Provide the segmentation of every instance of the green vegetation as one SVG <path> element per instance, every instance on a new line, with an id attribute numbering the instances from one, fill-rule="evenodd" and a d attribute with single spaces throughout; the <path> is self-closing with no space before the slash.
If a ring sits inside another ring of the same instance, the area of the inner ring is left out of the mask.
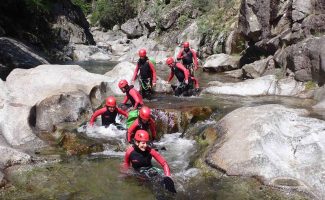
<path id="1" fill-rule="evenodd" d="M 316 88 L 317 86 L 317 84 L 313 81 L 307 81 L 305 84 L 305 89 L 307 90 L 311 90 Z"/>
<path id="2" fill-rule="evenodd" d="M 51 1 L 49 0 L 24 0 L 25 3 L 27 8 L 29 8 L 27 9 L 31 11 L 44 12 L 48 12 L 50 8 L 51 4 Z"/>
<path id="3" fill-rule="evenodd" d="M 125 22 L 129 19 L 136 17 L 137 13 L 137 8 L 140 1 L 141 0 L 98 0 L 95 5 L 95 6 L 91 19 L 91 23 L 94 24 L 98 22 L 102 27 L 110 29 L 116 24 L 120 25 Z"/>
<path id="4" fill-rule="evenodd" d="M 198 1 L 197 4 L 201 7 L 198 7 L 202 9 L 207 13 L 200 17 L 200 18 L 198 22 L 199 30 L 202 34 L 217 34 L 222 32 L 227 33 L 231 27 L 232 24 L 237 21 L 236 14 L 237 16 L 240 4 L 239 6 L 240 1 L 236 0 L 221 1 L 215 2 L 211 1 L 204 3 L 205 1 L 194 0 L 194 1 Z"/>
<path id="5" fill-rule="evenodd" d="M 85 15 L 87 15 L 91 13 L 91 9 L 92 7 L 91 3 L 86 2 L 88 1 L 82 0 L 71 0 L 73 4 L 79 6 L 82 10 Z"/>

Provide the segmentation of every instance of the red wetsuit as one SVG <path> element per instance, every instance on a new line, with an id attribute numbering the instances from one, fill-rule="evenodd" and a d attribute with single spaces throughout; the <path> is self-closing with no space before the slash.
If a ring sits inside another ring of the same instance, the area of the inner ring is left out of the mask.
<path id="1" fill-rule="evenodd" d="M 146 151 L 141 151 L 136 145 L 132 145 L 134 146 L 128 148 L 125 154 L 124 163 L 123 165 L 125 169 L 131 168 L 130 167 L 130 163 L 134 169 L 138 170 L 142 167 L 152 167 L 152 166 L 151 160 L 153 156 L 155 159 L 162 167 L 166 176 L 171 176 L 169 167 L 166 161 L 158 152 L 153 149 L 149 147 L 146 148 Z"/>
<path id="2" fill-rule="evenodd" d="M 143 100 L 141 94 L 135 89 L 133 85 L 131 85 L 126 91 L 126 97 L 125 95 L 123 102 L 121 103 L 126 104 L 127 101 L 130 100 L 132 104 L 132 106 L 136 109 L 139 107 L 137 106 L 142 106 L 143 104 Z"/>
<path id="3" fill-rule="evenodd" d="M 151 117 L 147 123 L 143 123 L 139 118 L 137 118 L 128 129 L 127 132 L 127 140 L 130 144 L 132 138 L 133 138 L 136 131 L 139 130 L 144 130 L 148 131 L 149 128 L 151 133 L 151 138 L 153 141 L 156 137 L 156 133 L 155 122 Z"/>
<path id="4" fill-rule="evenodd" d="M 136 66 L 132 80 L 134 82 L 137 77 L 139 69 L 140 71 L 140 78 L 142 79 L 146 79 L 150 78 L 152 82 L 152 83 L 156 83 L 157 78 L 156 77 L 156 71 L 153 64 L 150 62 L 148 58 L 146 58 L 145 62 L 141 62 L 140 58 Z"/>
<path id="5" fill-rule="evenodd" d="M 191 65 L 193 62 L 194 60 L 194 69 L 196 70 L 198 67 L 198 61 L 196 53 L 193 49 L 189 49 L 188 51 L 185 51 L 183 47 L 178 54 L 177 56 L 177 60 L 182 60 L 183 64 L 186 66 Z"/>
<path id="6" fill-rule="evenodd" d="M 174 76 L 175 75 L 179 82 L 183 82 L 185 80 L 189 81 L 190 78 L 193 82 L 194 80 L 195 88 L 199 88 L 199 84 L 197 79 L 195 77 L 191 76 L 190 75 L 188 69 L 185 68 L 184 65 L 178 62 L 174 62 L 176 63 L 171 67 L 171 71 L 169 76 L 168 78 L 168 82 L 171 81 Z"/>
<path id="7" fill-rule="evenodd" d="M 108 126 L 109 125 L 112 123 L 116 124 L 115 119 L 118 113 L 126 117 L 128 117 L 128 113 L 127 112 L 120 109 L 116 107 L 114 111 L 112 112 L 110 112 L 106 106 L 96 111 L 95 112 L 92 116 L 90 120 L 90 125 L 93 125 L 95 120 L 97 117 L 97 116 L 101 115 L 102 119 L 102 125 Z"/>

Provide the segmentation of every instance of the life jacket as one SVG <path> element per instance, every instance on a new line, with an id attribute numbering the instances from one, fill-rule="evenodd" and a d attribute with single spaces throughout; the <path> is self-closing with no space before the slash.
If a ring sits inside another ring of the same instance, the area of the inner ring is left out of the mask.
<path id="1" fill-rule="evenodd" d="M 101 116 L 102 121 L 102 125 L 107 126 L 113 123 L 117 123 L 116 122 L 115 120 L 118 113 L 117 109 L 115 108 L 113 112 L 110 112 L 108 109 L 107 107 L 107 109 Z"/>
<path id="2" fill-rule="evenodd" d="M 178 80 L 179 82 L 183 82 L 185 78 L 185 75 L 183 71 L 179 69 L 176 65 L 176 62 L 173 67 L 172 65 L 172 71 Z"/>
<path id="3" fill-rule="evenodd" d="M 187 53 L 185 50 L 185 48 L 182 53 L 183 58 L 182 59 L 183 65 L 189 65 L 193 63 L 193 54 L 190 48 Z"/>
<path id="4" fill-rule="evenodd" d="M 152 72 L 150 67 L 148 58 L 146 57 L 145 61 L 141 61 L 141 59 L 138 60 L 138 64 L 140 72 L 140 78 L 142 79 L 146 79 L 150 78 L 152 81 Z"/>
<path id="5" fill-rule="evenodd" d="M 136 169 L 136 170 L 141 168 L 142 167 L 152 167 L 152 163 L 151 162 L 152 156 L 149 151 L 142 151 L 135 145 L 133 145 L 134 150 L 131 152 L 130 156 L 130 160 L 133 168 Z"/>
<path id="6" fill-rule="evenodd" d="M 144 130 L 149 131 L 150 123 L 150 121 L 146 122 L 148 123 L 143 123 L 141 119 L 138 117 L 138 125 L 135 131 L 134 130 L 134 134 L 137 130 Z"/>

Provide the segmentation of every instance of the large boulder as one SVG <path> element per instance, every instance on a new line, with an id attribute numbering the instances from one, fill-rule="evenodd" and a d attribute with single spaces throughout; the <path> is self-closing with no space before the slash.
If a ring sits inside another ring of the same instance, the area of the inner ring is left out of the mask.
<path id="1" fill-rule="evenodd" d="M 4 37 L 0 37 L 0 78 L 4 80 L 6 79 L 6 78 L 13 69 L 18 68 L 28 69 L 43 64 L 48 64 L 48 61 L 43 58 L 35 53 L 33 52 L 34 51 L 22 43 L 10 38 Z"/>
<path id="2" fill-rule="evenodd" d="M 260 77 L 268 71 L 274 71 L 275 67 L 275 63 L 272 56 L 269 56 L 268 58 L 256 61 L 253 63 L 244 65 L 242 68 L 243 73 L 245 78 L 256 78 Z"/>
<path id="3" fill-rule="evenodd" d="M 276 75 L 268 75 L 259 78 L 247 80 L 242 82 L 234 83 L 223 83 L 216 81 L 209 83 L 210 87 L 208 87 L 202 91 L 202 94 L 216 94 L 214 95 L 220 94 L 233 95 L 248 96 L 269 95 L 292 96 L 297 96 L 306 97 L 306 95 L 312 95 L 305 91 L 305 83 L 295 81 L 293 78 L 289 78 L 277 80 Z"/>
<path id="4" fill-rule="evenodd" d="M 23 69 L 15 69 L 7 78 L 6 85 L 10 95 L 14 97 L 13 102 L 17 102 L 32 106 L 50 96 L 72 91 L 76 91 L 80 90 L 89 95 L 94 86 L 99 85 L 104 82 L 111 83 L 113 82 L 109 77 L 102 75 L 89 73 L 78 65 L 41 65 L 35 68 L 27 70 Z M 110 85 L 107 85 L 107 91 L 111 90 L 110 89 Z"/>
<path id="5" fill-rule="evenodd" d="M 323 147 L 325 144 L 325 121 L 308 117 L 308 110 L 287 108 L 281 105 L 272 104 L 253 107 L 242 107 L 230 113 L 218 122 L 217 129 L 220 136 L 207 156 L 207 162 L 214 167 L 224 170 L 229 175 L 253 176 L 258 178 L 266 184 L 282 187 L 300 189 L 309 191 L 316 198 L 321 199 L 325 199 L 325 178 L 324 176 L 325 164 L 324 160 L 325 154 Z"/>
<path id="6" fill-rule="evenodd" d="M 35 118 L 33 121 L 35 121 L 34 125 L 38 131 L 42 131 L 53 132 L 55 129 L 55 125 L 59 124 L 63 122 L 75 122 L 81 119 L 82 115 L 86 115 L 89 120 L 91 113 L 92 115 L 92 108 L 90 100 L 88 95 L 81 91 L 76 91 L 74 92 L 70 92 L 62 94 L 55 95 L 47 98 L 43 100 L 36 105 Z"/>
<path id="7" fill-rule="evenodd" d="M 214 54 L 216 55 L 209 56 L 203 66 L 203 71 L 222 72 L 237 69 L 238 67 L 240 57 L 228 55 L 226 54 Z"/>
<path id="8" fill-rule="evenodd" d="M 127 36 L 130 39 L 138 38 L 142 36 L 143 34 L 143 28 L 141 24 L 140 24 L 138 19 L 136 18 L 129 20 L 123 24 L 122 23 L 121 29 Z"/>

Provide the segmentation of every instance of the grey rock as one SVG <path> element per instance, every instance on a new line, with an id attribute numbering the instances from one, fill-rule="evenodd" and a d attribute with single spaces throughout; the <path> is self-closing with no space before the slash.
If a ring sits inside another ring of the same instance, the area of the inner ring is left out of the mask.
<path id="1" fill-rule="evenodd" d="M 225 54 L 214 54 L 216 55 L 209 56 L 203 66 L 203 70 L 211 71 L 216 72 L 220 72 L 227 71 L 235 69 L 239 68 L 238 67 L 240 57 L 232 56 Z"/>
<path id="2" fill-rule="evenodd" d="M 35 128 L 40 131 L 44 131 L 51 132 L 55 130 L 55 126 L 61 123 L 66 122 L 75 122 L 79 120 L 83 117 L 90 118 L 90 114 L 92 113 L 92 109 L 90 101 L 88 95 L 81 91 L 75 92 L 64 93 L 59 95 L 56 95 L 46 98 L 36 105 L 35 122 L 36 120 Z"/>
<path id="3" fill-rule="evenodd" d="M 21 68 L 26 69 L 30 68 L 35 67 L 42 64 L 47 64 L 49 63 L 45 59 L 38 55 L 34 52 L 28 47 L 22 43 L 17 41 L 16 40 L 4 37 L 0 37 L 0 64 L 2 65 L 0 69 L 0 74 L 2 79 L 5 79 L 12 70 L 16 68 Z"/>
<path id="4" fill-rule="evenodd" d="M 302 109 L 297 109 L 287 108 L 281 105 L 272 104 L 253 107 L 242 107 L 230 113 L 218 122 L 217 129 L 220 135 L 214 146 L 208 154 L 207 159 L 208 163 L 213 166 L 225 170 L 227 175 L 256 176 L 261 177 L 260 180 L 265 184 L 280 187 L 293 188 L 309 192 L 313 197 L 313 199 L 323 199 L 325 192 L 324 188 L 325 180 L 323 174 L 325 166 L 325 162 L 320 162 L 324 157 L 324 152 L 323 147 L 325 142 L 323 139 L 325 132 L 325 121 L 314 118 L 307 117 L 309 111 Z M 288 184 L 280 184 L 288 181 Z M 296 183 L 293 185 L 289 184 L 290 182 Z"/>
<path id="5" fill-rule="evenodd" d="M 137 18 L 134 18 L 129 20 L 123 24 L 122 23 L 121 29 L 126 35 L 127 33 L 127 37 L 130 39 L 138 38 L 142 36 L 144 31 L 142 26 L 139 22 Z"/>

